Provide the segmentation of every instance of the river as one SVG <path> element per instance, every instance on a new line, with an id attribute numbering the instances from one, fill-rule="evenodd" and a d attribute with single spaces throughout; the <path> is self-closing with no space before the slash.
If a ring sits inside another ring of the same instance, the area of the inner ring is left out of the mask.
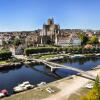
<path id="1" fill-rule="evenodd" d="M 70 75 L 76 74 L 77 72 L 71 70 L 61 69 L 57 69 L 54 73 L 50 72 L 50 69 L 43 65 L 32 65 L 28 66 L 24 65 L 16 68 L 4 70 L 0 70 L 0 90 L 3 89 L 7 89 L 10 95 L 11 94 L 13 93 L 13 87 L 14 87 L 21 83 L 25 81 L 29 81 L 31 84 L 35 85 L 43 81 L 48 82 L 46 83 L 50 82 L 66 77 Z M 98 65 L 100 65 L 100 58 L 94 58 L 96 57 L 91 58 L 87 57 L 89 58 L 73 59 L 67 59 L 56 61 L 56 63 L 58 63 L 69 66 L 74 67 L 81 69 L 85 71 L 89 70 L 94 67 Z"/>

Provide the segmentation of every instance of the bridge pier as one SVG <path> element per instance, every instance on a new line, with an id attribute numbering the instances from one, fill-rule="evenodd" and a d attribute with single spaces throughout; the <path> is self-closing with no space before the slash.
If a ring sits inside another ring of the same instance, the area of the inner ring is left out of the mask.
<path id="1" fill-rule="evenodd" d="M 53 70 L 55 69 L 51 68 L 51 72 L 53 72 Z"/>
<path id="2" fill-rule="evenodd" d="M 55 72 L 56 69 L 51 67 L 51 72 Z"/>

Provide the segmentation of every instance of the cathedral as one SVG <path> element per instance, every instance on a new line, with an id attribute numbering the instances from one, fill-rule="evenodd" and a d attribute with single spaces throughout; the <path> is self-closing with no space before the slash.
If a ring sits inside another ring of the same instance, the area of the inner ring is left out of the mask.
<path id="1" fill-rule="evenodd" d="M 57 35 L 61 34 L 60 33 L 60 26 L 59 25 L 54 23 L 54 19 L 52 18 L 53 19 L 48 19 L 47 24 L 43 24 L 43 28 L 40 33 L 41 39 L 41 44 L 50 44 L 51 43 L 56 44 L 57 40 L 56 42 Z"/>

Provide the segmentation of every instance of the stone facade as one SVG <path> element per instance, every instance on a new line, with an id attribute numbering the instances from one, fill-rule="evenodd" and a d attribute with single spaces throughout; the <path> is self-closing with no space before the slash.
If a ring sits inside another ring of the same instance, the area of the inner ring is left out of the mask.
<path id="1" fill-rule="evenodd" d="M 56 35 L 60 34 L 60 26 L 59 25 L 54 23 L 54 19 L 52 18 L 53 19 L 48 19 L 47 24 L 43 24 L 43 28 L 40 33 L 41 39 L 41 44 L 45 44 L 49 42 L 51 42 L 55 43 L 55 41 Z"/>

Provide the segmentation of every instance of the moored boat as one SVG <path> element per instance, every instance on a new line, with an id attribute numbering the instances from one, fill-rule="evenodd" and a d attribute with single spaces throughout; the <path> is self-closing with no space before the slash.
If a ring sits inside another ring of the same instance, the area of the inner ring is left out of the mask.
<path id="1" fill-rule="evenodd" d="M 4 89 L 0 91 L 0 98 L 5 97 L 8 95 L 8 91 L 5 89 Z"/>
<path id="2" fill-rule="evenodd" d="M 46 82 L 42 82 L 36 85 L 39 87 L 40 86 L 46 85 Z"/>
<path id="3" fill-rule="evenodd" d="M 20 84 L 17 86 L 13 88 L 14 92 L 20 92 L 30 89 L 34 88 L 34 85 L 32 85 L 27 81 L 25 82 L 24 82 L 21 84 Z"/>

